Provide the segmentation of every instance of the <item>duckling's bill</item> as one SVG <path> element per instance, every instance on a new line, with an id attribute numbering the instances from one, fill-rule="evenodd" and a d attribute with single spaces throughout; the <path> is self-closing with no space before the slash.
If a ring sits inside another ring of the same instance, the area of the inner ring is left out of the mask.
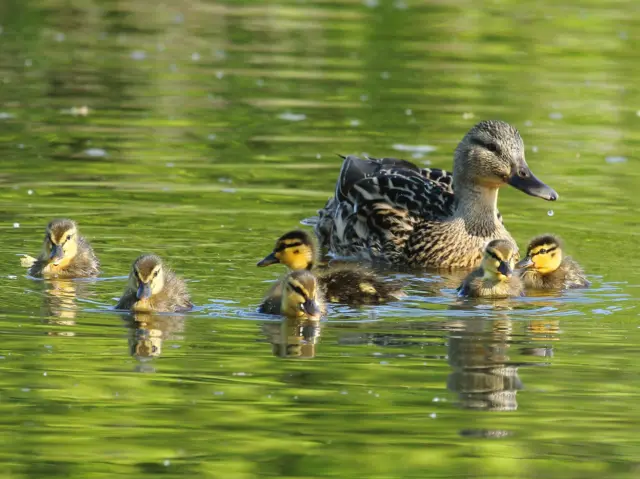
<path id="1" fill-rule="evenodd" d="M 530 256 L 527 256 L 524 258 L 516 264 L 516 269 L 528 269 L 534 266 L 534 262 Z"/>
<path id="2" fill-rule="evenodd" d="M 276 253 L 272 252 L 263 259 L 257 263 L 258 268 L 259 267 L 265 267 L 274 264 L 280 263 L 280 260 L 276 257 Z"/>

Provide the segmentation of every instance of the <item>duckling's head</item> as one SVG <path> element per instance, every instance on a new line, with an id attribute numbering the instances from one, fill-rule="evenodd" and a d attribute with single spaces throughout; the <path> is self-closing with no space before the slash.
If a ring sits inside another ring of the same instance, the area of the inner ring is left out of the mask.
<path id="1" fill-rule="evenodd" d="M 312 237 L 308 232 L 300 230 L 295 230 L 285 234 L 277 240 L 273 251 L 261 261 L 257 263 L 257 267 L 262 267 L 277 263 L 282 263 L 292 270 L 298 270 L 311 269 L 316 259 L 316 248 L 315 243 Z"/>
<path id="2" fill-rule="evenodd" d="M 283 284 L 281 311 L 283 315 L 292 318 L 297 318 L 318 319 L 322 314 L 322 302 L 318 287 L 317 279 L 312 273 L 306 270 L 299 270 L 289 273 L 285 278 Z"/>
<path id="3" fill-rule="evenodd" d="M 147 299 L 156 294 L 162 291 L 165 281 L 165 273 L 163 264 L 161 258 L 152 254 L 146 254 L 137 258 L 133 263 L 129 281 L 131 289 L 136 290 L 136 297 L 140 300 Z"/>
<path id="4" fill-rule="evenodd" d="M 547 234 L 539 236 L 530 241 L 527 249 L 527 253 L 525 258 L 519 262 L 516 266 L 521 269 L 527 269 L 531 268 L 543 275 L 555 272 L 562 262 L 563 258 L 562 242 L 557 236 Z"/>
<path id="5" fill-rule="evenodd" d="M 525 160 L 525 151 L 523 141 L 517 129 L 506 122 L 494 120 L 479 122 L 467 133 L 456 149 L 454 165 L 454 188 L 455 192 L 464 191 L 477 186 L 495 189 L 508 184 L 530 195 L 554 202 L 559 195 L 550 187 L 534 176 Z"/>
<path id="6" fill-rule="evenodd" d="M 67 262 L 74 258 L 78 251 L 78 229 L 76 223 L 69 219 L 55 219 L 50 222 L 46 229 L 44 244 L 44 250 L 49 262 L 57 266 Z"/>
<path id="7" fill-rule="evenodd" d="M 493 240 L 486 246 L 481 264 L 485 278 L 492 279 L 496 279 L 500 281 L 506 281 L 512 276 L 518 251 L 514 244 L 506 240 Z"/>

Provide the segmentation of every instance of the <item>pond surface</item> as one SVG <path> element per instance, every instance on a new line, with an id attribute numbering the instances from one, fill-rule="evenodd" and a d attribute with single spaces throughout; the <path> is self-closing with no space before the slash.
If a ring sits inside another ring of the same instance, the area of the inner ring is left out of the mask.
<path id="1" fill-rule="evenodd" d="M 394 478 L 459 477 L 632 478 L 640 473 L 639 272 L 640 172 L 635 154 L 640 147 L 640 5 L 637 1 L 495 2 L 383 0 L 121 2 L 116 1 L 7 0 L 0 4 L 0 332 L 1 477 L 179 477 L 234 478 L 289 477 Z M 533 171 L 561 194 L 553 204 L 505 188 L 499 203 L 505 222 L 522 247 L 532 235 L 557 232 L 594 282 L 590 290 L 511 301 L 460 305 L 454 295 L 455 280 L 431 274 L 407 276 L 409 298 L 386 306 L 355 309 L 337 305 L 319 326 L 282 323 L 254 312 L 269 284 L 283 272 L 279 267 L 257 269 L 254 264 L 272 249 L 275 239 L 321 207 L 332 192 L 341 162 L 336 153 L 403 157 L 424 166 L 450 167 L 456 143 L 475 122 L 493 117 L 519 127 Z M 110 310 L 123 289 L 132 259 L 145 250 L 159 253 L 187 280 L 197 309 L 183 318 L 163 315 L 138 326 Z M 98 281 L 45 282 L 27 278 L 18 255 L 38 253 L 47 221 L 60 216 L 76 219 L 101 259 L 104 273 Z"/>

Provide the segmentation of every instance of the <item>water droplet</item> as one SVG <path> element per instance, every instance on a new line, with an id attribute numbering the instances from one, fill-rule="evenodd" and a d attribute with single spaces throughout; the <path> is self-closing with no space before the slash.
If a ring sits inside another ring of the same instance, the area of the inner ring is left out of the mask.
<path id="1" fill-rule="evenodd" d="M 18 228 L 20 227 L 20 223 L 15 222 L 14 224 L 13 222 L 13 228 Z"/>
<path id="2" fill-rule="evenodd" d="M 623 156 L 607 156 L 605 159 L 606 162 L 610 164 L 625 163 L 627 160 L 627 158 Z"/>
<path id="3" fill-rule="evenodd" d="M 171 463 L 170 460 L 166 459 L 163 461 L 163 465 L 166 467 L 169 467 Z"/>
<path id="4" fill-rule="evenodd" d="M 84 151 L 85 154 L 90 157 L 103 157 L 107 155 L 106 151 L 104 149 L 98 148 L 91 148 Z"/>
<path id="5" fill-rule="evenodd" d="M 217 135 L 215 134 L 209 134 L 207 138 L 211 141 L 215 140 Z"/>
<path id="6" fill-rule="evenodd" d="M 360 120 L 354 119 L 355 120 L 350 120 L 350 126 L 356 127 L 360 125 L 361 124 Z"/>
<path id="7" fill-rule="evenodd" d="M 133 50 L 135 51 L 131 52 L 130 57 L 134 60 L 140 61 L 145 59 L 146 57 L 146 52 L 141 50 Z"/>
<path id="8" fill-rule="evenodd" d="M 192 62 L 193 61 L 199 61 L 200 59 L 201 58 L 199 53 L 195 52 L 191 55 Z"/>
<path id="9" fill-rule="evenodd" d="M 434 419 L 437 417 L 437 414 L 435 413 L 431 413 L 430 416 L 433 420 Z"/>
<path id="10" fill-rule="evenodd" d="M 47 372 L 43 372 L 43 376 L 47 377 L 45 376 L 47 376 Z"/>
<path id="11" fill-rule="evenodd" d="M 380 73 L 380 77 L 383 79 L 389 79 L 390 77 L 390 76 L 389 72 L 385 72 L 387 71 Z"/>
<path id="12" fill-rule="evenodd" d="M 471 119 L 475 117 L 475 114 L 472 112 L 464 112 L 462 116 L 463 116 L 463 119 L 468 120 L 466 119 Z"/>
<path id="13" fill-rule="evenodd" d="M 220 71 L 218 71 L 217 73 L 216 71 L 216 76 L 218 79 L 222 79 L 224 76 L 224 72 Z"/>
<path id="14" fill-rule="evenodd" d="M 317 154 L 316 155 L 316 159 L 321 159 L 322 157 L 323 156 L 319 153 Z"/>
<path id="15" fill-rule="evenodd" d="M 29 195 L 33 195 L 34 191 L 30 189 L 27 191 L 28 196 Z"/>
<path id="16" fill-rule="evenodd" d="M 370 8 L 376 8 L 374 7 L 378 6 L 378 0 L 364 0 L 363 2 L 365 6 L 369 7 Z"/>
<path id="17" fill-rule="evenodd" d="M 264 81 L 263 79 L 260 79 L 256 80 L 256 84 L 259 88 L 260 87 L 264 86 Z"/>
<path id="18" fill-rule="evenodd" d="M 432 152 L 436 150 L 436 147 L 429 145 L 415 145 L 397 144 L 393 144 L 392 147 L 394 150 L 401 151 L 412 152 L 423 153 L 423 154 Z"/>
<path id="19" fill-rule="evenodd" d="M 369 101 L 368 100 L 368 95 L 364 94 L 360 96 L 360 100 L 363 102 Z M 638 116 L 640 116 L 639 114 Z M 639 112 L 640 114 L 640 111 Z"/>
<path id="20" fill-rule="evenodd" d="M 279 119 L 290 121 L 302 121 L 306 119 L 306 115 L 304 114 L 298 114 L 292 113 L 286 112 L 288 113 L 283 113 L 278 116 Z"/>
<path id="21" fill-rule="evenodd" d="M 548 216 L 550 217 L 554 216 L 554 212 L 551 208 L 547 213 Z"/>
<path id="22" fill-rule="evenodd" d="M 24 64 L 26 68 L 27 67 L 31 67 L 32 65 L 33 64 L 31 59 L 26 59 Z"/>
<path id="23" fill-rule="evenodd" d="M 553 112 L 549 114 L 549 118 L 553 120 L 560 120 L 563 118 L 563 114 L 559 112 Z"/>
<path id="24" fill-rule="evenodd" d="M 14 115 L 6 112 L 0 112 L 0 120 L 10 119 L 14 117 Z"/>
<path id="25" fill-rule="evenodd" d="M 535 153 L 537 153 L 539 150 L 537 146 L 533 146 L 532 148 L 532 152 Z"/>
<path id="26" fill-rule="evenodd" d="M 21 390 L 24 392 L 30 392 L 30 388 L 22 388 Z"/>
<path id="27" fill-rule="evenodd" d="M 410 116 L 411 116 L 413 112 L 412 113 L 412 109 L 406 109 L 405 111 L 405 115 Z"/>

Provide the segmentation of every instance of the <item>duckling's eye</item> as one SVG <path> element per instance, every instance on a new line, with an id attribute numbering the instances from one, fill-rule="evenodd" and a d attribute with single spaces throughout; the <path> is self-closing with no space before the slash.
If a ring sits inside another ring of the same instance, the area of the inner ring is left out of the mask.
<path id="1" fill-rule="evenodd" d="M 546 254 L 547 252 L 547 250 L 546 249 L 542 249 L 537 252 L 540 254 Z"/>
<path id="2" fill-rule="evenodd" d="M 294 250 L 294 254 L 299 254 L 300 253 L 299 249 L 295 249 L 297 250 Z"/>
<path id="3" fill-rule="evenodd" d="M 301 302 L 298 306 L 300 311 L 304 311 L 304 304 L 302 303 Z"/>
<path id="4" fill-rule="evenodd" d="M 156 271 L 154 274 L 154 278 L 158 276 L 159 272 L 160 271 Z"/>
<path id="5" fill-rule="evenodd" d="M 70 234 L 68 234 L 66 239 L 67 241 L 71 239 L 72 235 Z"/>

